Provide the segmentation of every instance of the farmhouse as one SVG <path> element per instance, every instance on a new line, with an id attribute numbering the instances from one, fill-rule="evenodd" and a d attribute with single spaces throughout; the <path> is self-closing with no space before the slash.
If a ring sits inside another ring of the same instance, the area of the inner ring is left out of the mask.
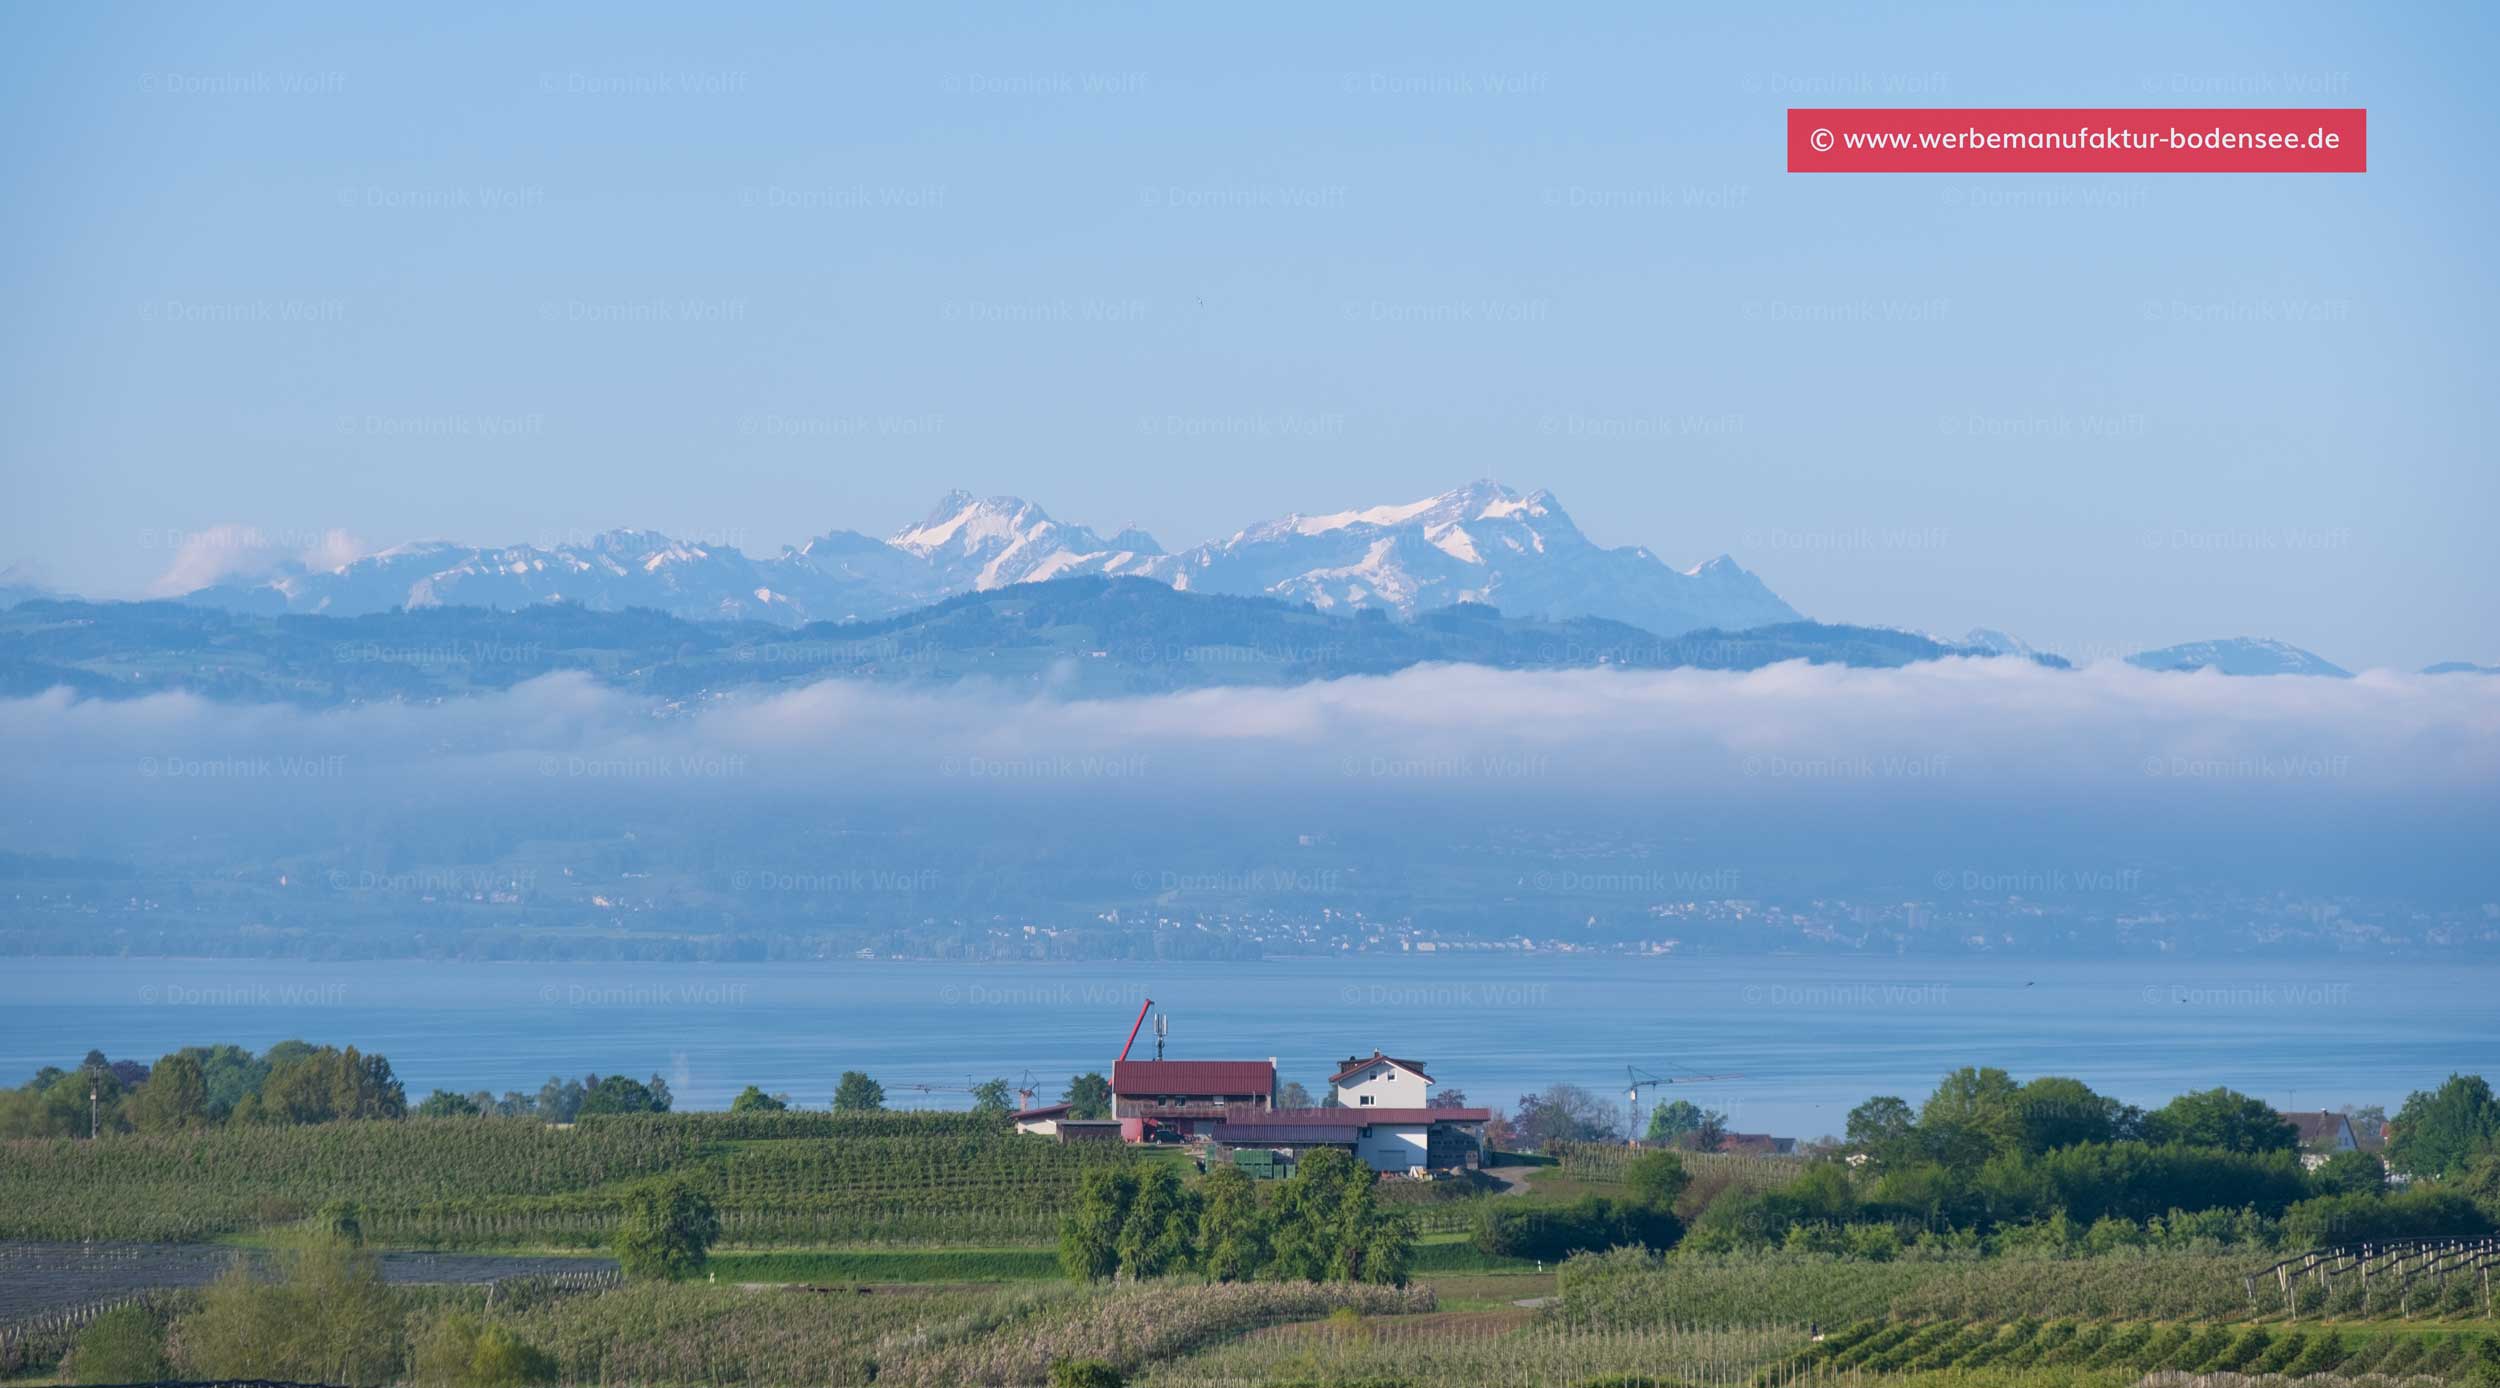
<path id="1" fill-rule="evenodd" d="M 2279 1115 L 2293 1125 L 2298 1135 L 2298 1146 L 2304 1168 L 2314 1170 L 2337 1152 L 2360 1150 L 2361 1144 L 2347 1114 L 2320 1111 L 2283 1113 Z"/>
<path id="2" fill-rule="evenodd" d="M 1404 1107 L 1351 1106 L 1243 1111 L 1213 1126 L 1208 1134 L 1213 1143 L 1232 1148 L 1253 1148 L 1295 1154 L 1316 1146 L 1340 1147 L 1377 1171 L 1403 1173 L 1476 1164 L 1482 1160 L 1482 1131 L 1493 1115 L 1484 1108 L 1411 1106 Z"/>
<path id="3" fill-rule="evenodd" d="M 1424 1072 L 1421 1062 L 1388 1057 L 1376 1050 L 1368 1057 L 1349 1057 L 1329 1082 L 1338 1103 L 1349 1108 L 1419 1108 L 1427 1106 L 1431 1077 Z"/>
<path id="4" fill-rule="evenodd" d="M 1118 1060 L 1112 1069 L 1113 1113 L 1126 1140 L 1136 1143 L 1164 1135 L 1186 1138 L 1204 1135 L 1230 1113 L 1273 1109 L 1276 1063 L 1273 1057 L 1263 1061 Z"/>

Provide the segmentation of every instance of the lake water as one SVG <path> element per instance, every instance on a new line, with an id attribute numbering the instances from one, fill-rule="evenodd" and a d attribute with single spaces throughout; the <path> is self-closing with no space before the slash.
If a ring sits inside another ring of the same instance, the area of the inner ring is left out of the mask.
<path id="1" fill-rule="evenodd" d="M 2076 1076 L 2127 1101 L 2151 1105 L 2185 1089 L 2227 1084 L 2289 1108 L 2400 1101 L 2457 1070 L 2500 1077 L 2500 968 L 2371 961 L 2029 961 L 1758 958 L 1707 960 L 1548 954 L 1339 958 L 1240 963 L 960 964 L 852 961 L 735 965 L 11 959 L 0 962 L 0 1083 L 17 1083 L 43 1064 L 73 1065 L 90 1046 L 146 1061 L 181 1045 L 230 1041 L 257 1049 L 291 1036 L 385 1053 L 414 1099 L 435 1088 L 533 1091 L 551 1074 L 666 1075 L 683 1107 L 719 1107 L 749 1082 L 820 1108 L 845 1068 L 877 1076 L 897 1107 L 964 1107 L 969 1081 L 1030 1073 L 1049 1100 L 1075 1071 L 1108 1069 L 1144 997 L 1170 1016 L 1171 1058 L 1278 1058 L 1284 1074 L 1318 1093 L 1339 1059 L 1375 1049 L 1424 1060 L 1437 1080 L 1494 1105 L 1562 1079 L 1620 1098 L 1627 1064 L 1660 1075 L 1741 1075 L 1653 1091 L 1728 1110 L 1736 1129 L 1808 1137 L 1840 1130 L 1847 1109 L 1873 1093 L 1922 1097 L 1943 1072 L 1968 1062 Z M 1154 1053 L 1150 1026 L 1135 1054 Z"/>

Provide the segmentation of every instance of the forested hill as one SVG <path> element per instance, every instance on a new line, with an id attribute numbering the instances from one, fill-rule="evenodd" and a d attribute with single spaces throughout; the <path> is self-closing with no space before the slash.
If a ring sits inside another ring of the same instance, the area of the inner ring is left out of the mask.
<path id="1" fill-rule="evenodd" d="M 498 689 L 557 671 L 581 671 L 613 686 L 664 698 L 840 677 L 922 685 L 978 680 L 1078 695 L 1137 693 L 1222 685 L 1277 686 L 1447 662 L 1511 669 L 1754 669 L 1787 660 L 1883 667 L 1985 652 L 1894 630 L 1797 622 L 1739 632 L 1699 631 L 1668 639 L 1606 619 L 1525 620 L 1467 603 L 1399 621 L 1375 610 L 1343 616 L 1267 599 L 1195 594 L 1146 580 L 1085 577 L 971 593 L 888 619 L 787 629 L 756 623 L 695 623 L 648 610 L 598 611 L 558 603 L 508 610 L 433 608 L 350 617 L 252 615 L 175 602 L 117 603 L 29 601 L 0 612 L 0 695 L 23 697 L 56 688 L 108 699 L 182 690 L 232 702 L 278 702 L 317 707 L 372 700 L 448 698 Z"/>

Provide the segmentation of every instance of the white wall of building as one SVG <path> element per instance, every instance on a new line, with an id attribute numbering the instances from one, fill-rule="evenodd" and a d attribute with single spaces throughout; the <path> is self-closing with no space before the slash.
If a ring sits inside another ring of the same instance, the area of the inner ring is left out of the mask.
<path id="1" fill-rule="evenodd" d="M 1339 1102 L 1349 1108 L 1377 1107 L 1384 1108 L 1422 1108 L 1429 1104 L 1429 1082 L 1420 1074 L 1386 1061 L 1375 1061 L 1333 1085 Z"/>
<path id="2" fill-rule="evenodd" d="M 1369 1126 L 1361 1130 L 1357 1146 L 1357 1156 L 1376 1171 L 1403 1172 L 1426 1165 L 1429 1126 L 1424 1124 L 1404 1125 L 1384 1125 Z"/>

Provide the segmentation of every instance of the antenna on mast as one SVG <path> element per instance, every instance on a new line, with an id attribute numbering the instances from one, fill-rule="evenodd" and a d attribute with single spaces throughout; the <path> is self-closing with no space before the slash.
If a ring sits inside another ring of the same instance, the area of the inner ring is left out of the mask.
<path id="1" fill-rule="evenodd" d="M 1154 1029 L 1156 1040 L 1156 1059 L 1160 1062 L 1164 1057 L 1165 1042 L 1168 1034 L 1168 1013 L 1159 1013 L 1154 1017 Z"/>

